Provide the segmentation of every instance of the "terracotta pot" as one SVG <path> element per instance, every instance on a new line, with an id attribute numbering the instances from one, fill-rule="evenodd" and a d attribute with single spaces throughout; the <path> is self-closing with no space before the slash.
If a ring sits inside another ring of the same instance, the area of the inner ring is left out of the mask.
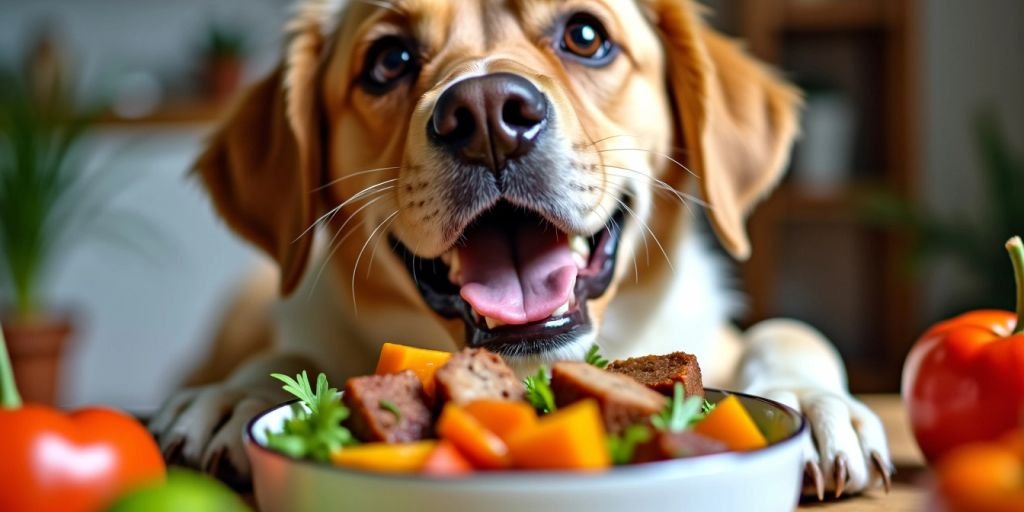
<path id="1" fill-rule="evenodd" d="M 70 316 L 60 316 L 55 318 L 34 319 L 26 321 L 8 319 L 2 324 L 17 386 L 24 401 L 52 405 L 56 404 L 63 352 L 75 329 Z"/>
<path id="2" fill-rule="evenodd" d="M 206 85 L 208 97 L 215 102 L 223 102 L 232 96 L 237 90 L 241 82 L 243 67 L 242 59 L 231 57 L 212 57 L 207 61 L 205 72 Z"/>

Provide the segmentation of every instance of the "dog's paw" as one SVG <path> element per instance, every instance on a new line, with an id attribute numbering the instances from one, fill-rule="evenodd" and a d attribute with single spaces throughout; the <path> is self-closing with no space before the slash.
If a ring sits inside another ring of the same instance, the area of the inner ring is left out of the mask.
<path id="1" fill-rule="evenodd" d="M 213 385 L 178 392 L 169 399 L 149 424 L 149 429 L 157 439 L 165 459 L 170 464 L 180 465 L 208 472 L 235 488 L 243 489 L 250 485 L 251 479 L 250 465 L 243 447 L 243 431 L 247 423 L 258 413 L 273 406 L 277 401 L 273 394 L 255 390 L 244 390 L 223 385 Z"/>
<path id="2" fill-rule="evenodd" d="M 817 496 L 820 501 L 827 493 L 840 498 L 844 493 L 853 494 L 881 486 L 888 492 L 891 486 L 891 477 L 893 470 L 884 429 L 880 419 L 867 407 L 849 394 L 817 389 L 772 389 L 755 391 L 755 393 L 785 404 L 803 413 L 810 423 L 812 436 L 804 447 L 806 460 L 804 494 Z"/>

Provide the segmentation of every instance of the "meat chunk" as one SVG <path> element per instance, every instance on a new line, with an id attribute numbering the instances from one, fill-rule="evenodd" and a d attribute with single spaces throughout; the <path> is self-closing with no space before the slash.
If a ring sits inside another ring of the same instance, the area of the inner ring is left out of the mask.
<path id="1" fill-rule="evenodd" d="M 465 349 L 450 358 L 448 362 L 435 372 L 436 395 L 440 406 L 449 401 L 460 406 L 479 399 L 522 400 L 525 392 L 524 386 L 522 382 L 500 356 L 485 349 Z"/>
<path id="2" fill-rule="evenodd" d="M 421 382 L 414 372 L 407 370 L 400 373 L 357 377 L 347 380 L 343 401 L 350 410 L 350 416 L 344 423 L 358 440 L 365 442 L 383 442 L 394 443 L 416 441 L 430 436 L 432 417 Z"/>
<path id="3" fill-rule="evenodd" d="M 666 396 L 672 396 L 675 383 L 680 382 L 684 385 L 685 396 L 699 396 L 703 397 L 704 393 L 700 368 L 695 356 L 684 352 L 676 352 L 671 354 L 661 355 L 651 355 L 614 361 L 607 366 L 608 371 L 629 376 L 648 387 Z"/>
<path id="4" fill-rule="evenodd" d="M 616 433 L 633 424 L 646 423 L 652 415 L 662 410 L 667 402 L 666 398 L 625 375 L 605 371 L 586 363 L 576 362 L 560 362 L 553 365 L 551 377 L 551 386 L 557 407 L 562 407 L 578 401 L 590 398 L 595 399 L 600 406 L 606 430 L 611 433 Z"/>
<path id="5" fill-rule="evenodd" d="M 674 432 L 675 433 L 656 431 L 651 439 L 638 445 L 635 450 L 632 462 L 637 463 L 655 461 L 725 452 L 729 450 L 724 443 L 692 431 Z"/>

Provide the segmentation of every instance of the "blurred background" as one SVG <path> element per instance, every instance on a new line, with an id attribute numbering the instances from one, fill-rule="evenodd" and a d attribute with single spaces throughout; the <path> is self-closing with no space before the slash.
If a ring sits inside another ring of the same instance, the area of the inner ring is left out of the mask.
<path id="1" fill-rule="evenodd" d="M 0 0 L 0 61 L 3 93 L 0 148 L 0 313 L 26 392 L 68 406 L 100 402 L 142 412 L 153 410 L 203 354 L 224 305 L 259 255 L 228 232 L 187 170 L 208 130 L 239 87 L 270 69 L 277 57 L 290 2 L 283 0 Z M 1012 307 L 1012 272 L 1001 245 L 1013 233 L 1024 233 L 1024 4 L 1016 0 L 713 0 L 711 22 L 727 33 L 745 39 L 751 52 L 777 66 L 808 93 L 803 133 L 786 180 L 749 222 L 755 256 L 739 268 L 748 301 L 740 325 L 775 316 L 792 316 L 812 322 L 833 339 L 845 357 L 855 392 L 897 391 L 902 360 L 918 334 L 929 324 L 954 312 L 981 307 Z"/>

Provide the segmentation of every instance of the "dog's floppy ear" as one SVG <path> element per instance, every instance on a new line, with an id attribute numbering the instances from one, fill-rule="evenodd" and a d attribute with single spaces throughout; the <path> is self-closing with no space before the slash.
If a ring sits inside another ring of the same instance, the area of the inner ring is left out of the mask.
<path id="1" fill-rule="evenodd" d="M 314 222 L 317 196 L 314 192 L 322 179 L 321 141 L 315 86 L 321 44 L 320 25 L 312 19 L 305 25 L 300 17 L 293 21 L 291 38 L 286 59 L 275 71 L 251 88 L 213 135 L 207 147 L 196 163 L 195 168 L 212 197 L 215 207 L 231 228 L 275 259 L 281 268 L 281 293 L 290 293 L 299 283 L 308 261 L 312 243 L 312 234 L 299 236 Z"/>
<path id="2" fill-rule="evenodd" d="M 687 164 L 699 177 L 703 193 L 710 206 L 710 218 L 723 245 L 737 259 L 747 259 L 751 250 L 744 225 L 746 216 L 756 203 L 777 184 L 787 165 L 791 145 L 798 130 L 798 112 L 801 102 L 800 93 L 746 53 L 736 44 L 706 26 L 697 7 L 687 0 L 651 0 L 652 13 L 666 49 L 670 87 Z"/>

